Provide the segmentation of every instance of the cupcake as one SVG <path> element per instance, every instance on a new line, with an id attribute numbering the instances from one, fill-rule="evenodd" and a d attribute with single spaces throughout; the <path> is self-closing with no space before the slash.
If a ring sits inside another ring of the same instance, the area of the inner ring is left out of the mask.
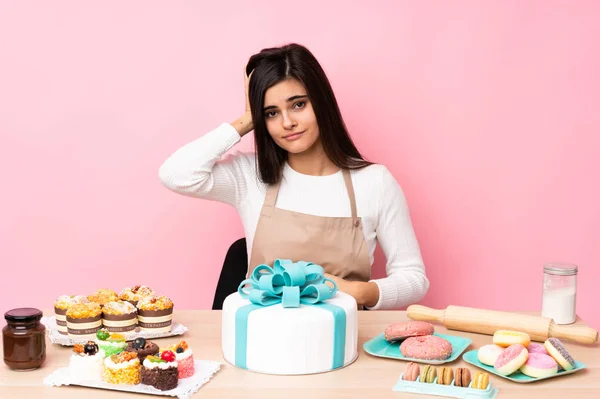
<path id="1" fill-rule="evenodd" d="M 138 323 L 142 331 L 162 333 L 171 331 L 173 309 L 174 305 L 170 299 L 164 296 L 156 296 L 154 297 L 147 297 L 140 300 L 137 305 L 138 311 Z"/>
<path id="2" fill-rule="evenodd" d="M 139 300 L 146 297 L 150 297 L 156 295 L 153 289 L 147 286 L 135 285 L 137 286 L 124 288 L 119 295 L 119 299 L 122 300 L 127 301 L 131 303 L 135 306 L 137 306 Z"/>
<path id="3" fill-rule="evenodd" d="M 96 335 L 98 344 L 101 350 L 105 352 L 106 356 L 114 355 L 124 351 L 127 345 L 124 335 L 117 333 L 110 333 L 105 329 L 100 329 Z"/>
<path id="4" fill-rule="evenodd" d="M 128 342 L 125 351 L 133 352 L 137 353 L 139 360 L 143 363 L 146 357 L 150 355 L 155 355 L 159 353 L 159 349 L 158 345 L 151 341 L 148 341 L 144 338 L 140 337 L 131 342 Z"/>
<path id="5" fill-rule="evenodd" d="M 94 293 L 88 296 L 88 299 L 92 302 L 98 303 L 102 308 L 105 304 L 109 302 L 118 301 L 118 295 L 113 290 L 101 288 Z"/>
<path id="6" fill-rule="evenodd" d="M 149 356 L 144 360 L 141 372 L 141 381 L 143 384 L 150 385 L 159 390 L 164 391 L 170 390 L 176 388 L 178 384 L 178 364 L 175 358 L 175 354 L 171 351 L 167 351 L 161 352 L 160 356 Z"/>
<path id="7" fill-rule="evenodd" d="M 136 353 L 132 352 L 121 352 L 120 354 L 109 356 L 104 361 L 103 381 L 112 384 L 123 384 L 136 385 L 140 383 L 140 375 L 141 365 Z"/>
<path id="8" fill-rule="evenodd" d="M 78 342 L 82 342 L 93 338 L 97 331 L 101 329 L 102 325 L 102 318 L 101 320 L 102 311 L 99 305 L 95 303 L 82 303 L 71 306 L 68 311 L 67 309 L 66 317 L 68 337 Z"/>
<path id="9" fill-rule="evenodd" d="M 135 306 L 126 301 L 115 301 L 113 302 L 109 302 L 104 305 L 102 309 L 103 315 L 103 326 L 110 332 L 124 332 L 133 331 L 137 326 L 137 310 Z"/>
<path id="10" fill-rule="evenodd" d="M 195 371 L 194 366 L 194 362 L 192 350 L 187 345 L 186 341 L 182 341 L 178 344 L 164 349 L 169 350 L 175 353 L 176 358 L 178 365 L 178 379 L 187 378 L 193 376 Z"/>
<path id="11" fill-rule="evenodd" d="M 54 308 L 56 320 L 57 329 L 60 334 L 67 335 L 68 333 L 67 329 L 66 316 L 67 310 L 72 306 L 76 304 L 85 303 L 90 303 L 86 296 L 80 295 L 74 296 L 64 295 L 60 295 L 56 300 L 54 304 Z"/>
<path id="12" fill-rule="evenodd" d="M 102 376 L 103 365 L 105 354 L 94 341 L 88 341 L 84 344 L 74 344 L 73 353 L 69 362 L 69 374 L 72 379 L 79 381 L 100 380 Z"/>

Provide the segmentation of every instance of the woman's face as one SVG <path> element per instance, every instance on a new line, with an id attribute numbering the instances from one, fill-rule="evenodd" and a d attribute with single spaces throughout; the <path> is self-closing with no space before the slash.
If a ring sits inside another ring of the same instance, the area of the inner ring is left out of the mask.
<path id="1" fill-rule="evenodd" d="M 280 82 L 269 88 L 265 93 L 263 113 L 267 129 L 276 144 L 290 153 L 296 154 L 304 152 L 319 143 L 319 129 L 312 105 L 303 86 L 298 80 L 292 78 Z"/>

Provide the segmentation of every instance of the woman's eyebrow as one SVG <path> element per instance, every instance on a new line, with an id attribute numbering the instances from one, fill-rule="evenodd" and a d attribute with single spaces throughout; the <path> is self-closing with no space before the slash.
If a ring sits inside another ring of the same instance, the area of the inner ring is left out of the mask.
<path id="1" fill-rule="evenodd" d="M 295 95 L 290 97 L 285 101 L 288 102 L 295 101 L 295 100 L 309 97 L 306 95 Z M 264 107 L 264 111 L 277 108 L 276 106 L 272 105 Z"/>

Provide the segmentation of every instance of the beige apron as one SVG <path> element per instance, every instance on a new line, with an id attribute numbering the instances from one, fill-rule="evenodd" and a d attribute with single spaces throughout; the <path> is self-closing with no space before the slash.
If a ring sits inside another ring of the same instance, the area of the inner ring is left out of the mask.
<path id="1" fill-rule="evenodd" d="M 268 186 L 266 196 L 256 228 L 247 276 L 251 274 L 255 267 L 261 264 L 272 266 L 276 259 L 289 259 L 293 261 L 308 261 L 322 266 L 327 273 L 352 281 L 369 281 L 371 273 L 370 261 L 360 219 L 357 215 L 356 201 L 350 172 L 344 168 L 342 172 L 351 205 L 351 217 L 322 217 L 280 209 L 275 206 L 281 182 Z"/>

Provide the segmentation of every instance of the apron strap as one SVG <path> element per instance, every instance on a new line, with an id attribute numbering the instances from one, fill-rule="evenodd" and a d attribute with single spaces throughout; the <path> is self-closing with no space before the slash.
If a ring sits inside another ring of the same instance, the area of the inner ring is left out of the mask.
<path id="1" fill-rule="evenodd" d="M 354 226 L 358 228 L 359 222 L 357 216 L 357 209 L 354 189 L 349 169 L 343 169 L 342 172 L 344 179 L 350 202 L 351 208 L 351 212 Z"/>
<path id="2" fill-rule="evenodd" d="M 353 221 L 353 226 L 358 227 L 359 223 L 357 215 L 357 210 L 355 194 L 351 177 L 349 169 L 343 169 L 342 173 L 349 198 L 351 207 L 351 213 Z M 281 178 L 277 183 L 268 186 L 267 189 L 264 205 L 270 207 L 274 208 L 278 195 L 281 183 Z"/>

